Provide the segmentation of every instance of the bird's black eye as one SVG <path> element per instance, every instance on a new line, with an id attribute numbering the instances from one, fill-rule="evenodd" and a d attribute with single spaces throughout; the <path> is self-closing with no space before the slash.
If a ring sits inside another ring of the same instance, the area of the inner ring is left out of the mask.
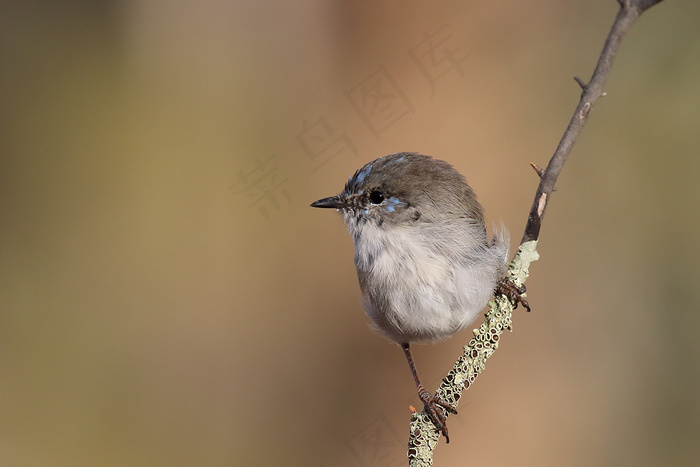
<path id="1" fill-rule="evenodd" d="M 380 192 L 375 190 L 370 192 L 369 198 L 372 204 L 378 204 L 382 203 L 384 199 L 384 195 Z"/>

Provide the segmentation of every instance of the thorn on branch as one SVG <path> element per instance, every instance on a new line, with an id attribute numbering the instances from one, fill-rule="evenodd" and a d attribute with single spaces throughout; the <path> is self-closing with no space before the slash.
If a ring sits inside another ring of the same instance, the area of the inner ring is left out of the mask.
<path id="1" fill-rule="evenodd" d="M 640 13 L 651 7 L 662 1 L 663 0 L 642 0 L 644 1 L 639 1 L 635 2 L 638 7 L 640 9 Z"/>
<path id="2" fill-rule="evenodd" d="M 587 84 L 585 83 L 579 78 L 575 76 L 574 75 L 574 79 L 581 88 L 581 89 L 585 91 L 587 86 Z"/>
<path id="3" fill-rule="evenodd" d="M 532 162 L 530 162 L 531 167 L 532 167 L 541 179 L 544 173 L 546 171 L 540 167 L 536 164 Z M 552 192 L 557 191 L 557 186 L 553 187 Z"/>
<path id="4" fill-rule="evenodd" d="M 541 168 L 536 164 L 532 162 L 530 162 L 531 167 L 532 167 L 541 179 L 544 173 L 544 169 Z"/>
<path id="5" fill-rule="evenodd" d="M 640 13 L 645 11 L 647 9 L 662 1 L 663 0 L 617 0 L 620 5 L 622 9 L 629 9 L 634 8 L 638 9 Z"/>

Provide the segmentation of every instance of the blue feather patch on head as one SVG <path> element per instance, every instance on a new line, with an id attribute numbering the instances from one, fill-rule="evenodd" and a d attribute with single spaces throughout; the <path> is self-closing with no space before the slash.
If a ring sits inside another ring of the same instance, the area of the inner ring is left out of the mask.
<path id="1" fill-rule="evenodd" d="M 356 174 L 355 179 L 355 181 L 358 185 L 363 183 L 364 179 L 368 176 L 372 169 L 372 164 L 369 164 L 363 168 L 360 172 Z"/>
<path id="2" fill-rule="evenodd" d="M 386 200 L 387 205 L 386 207 L 386 211 L 389 212 L 393 212 L 395 211 L 395 207 L 400 204 L 405 204 L 397 198 L 395 197 L 391 197 Z"/>
<path id="3" fill-rule="evenodd" d="M 358 192 L 359 188 L 370 173 L 373 167 L 372 163 L 370 163 L 365 166 L 357 171 L 353 176 L 349 178 L 344 191 L 346 193 Z"/>

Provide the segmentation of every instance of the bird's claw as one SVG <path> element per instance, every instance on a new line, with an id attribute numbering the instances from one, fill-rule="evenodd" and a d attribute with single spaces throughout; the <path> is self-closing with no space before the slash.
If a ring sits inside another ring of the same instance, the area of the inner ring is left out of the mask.
<path id="1" fill-rule="evenodd" d="M 449 443 L 449 436 L 446 421 L 446 416 L 443 411 L 455 414 L 458 412 L 449 404 L 421 388 L 418 394 L 424 405 L 424 410 L 429 416 L 434 425 L 446 439 L 446 443 Z"/>
<path id="2" fill-rule="evenodd" d="M 503 277 L 498 283 L 495 290 L 496 293 L 504 295 L 513 304 L 515 309 L 520 303 L 529 313 L 531 310 L 529 304 L 523 296 L 526 291 L 526 287 L 523 285 L 518 286 L 513 282 Z"/>

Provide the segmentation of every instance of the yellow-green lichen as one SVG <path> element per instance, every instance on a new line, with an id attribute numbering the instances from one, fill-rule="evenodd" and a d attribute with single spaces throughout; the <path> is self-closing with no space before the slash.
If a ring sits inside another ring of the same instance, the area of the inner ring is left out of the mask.
<path id="1" fill-rule="evenodd" d="M 480 327 L 473 330 L 474 336 L 464 348 L 464 353 L 455 363 L 436 392 L 436 396 L 456 408 L 460 400 L 462 391 L 470 386 L 484 369 L 486 360 L 493 354 L 498 347 L 503 331 L 512 329 L 512 317 L 513 305 L 506 297 L 498 296 L 489 302 L 489 308 Z M 408 450 L 409 466 L 416 467 L 427 467 L 432 465 L 432 452 L 437 445 L 440 435 L 427 414 L 423 412 L 414 414 L 411 425 Z M 521 286 L 529 276 L 529 265 L 540 258 L 536 250 L 537 241 L 530 241 L 521 245 L 508 267 L 507 278 Z"/>

